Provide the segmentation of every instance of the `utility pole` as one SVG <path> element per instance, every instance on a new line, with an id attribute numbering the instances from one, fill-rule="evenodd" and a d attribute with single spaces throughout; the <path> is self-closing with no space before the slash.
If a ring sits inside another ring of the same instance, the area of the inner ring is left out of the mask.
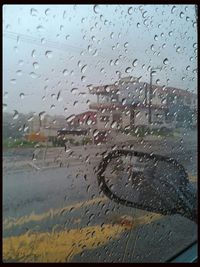
<path id="1" fill-rule="evenodd" d="M 152 114 L 151 110 L 152 100 L 152 78 L 153 74 L 155 71 L 155 70 L 159 69 L 159 70 L 163 69 L 161 67 L 157 67 L 155 68 L 151 68 L 150 71 L 150 80 L 149 95 L 149 106 L 148 104 L 149 111 L 149 115 L 148 120 L 149 126 L 151 125 L 152 121 Z"/>
<path id="2" fill-rule="evenodd" d="M 149 127 L 151 124 L 152 119 L 151 121 L 151 119 L 152 115 L 151 117 L 151 112 L 152 98 L 152 72 L 153 72 L 151 67 L 150 72 L 150 81 L 149 96 L 149 118 L 148 116 Z"/>

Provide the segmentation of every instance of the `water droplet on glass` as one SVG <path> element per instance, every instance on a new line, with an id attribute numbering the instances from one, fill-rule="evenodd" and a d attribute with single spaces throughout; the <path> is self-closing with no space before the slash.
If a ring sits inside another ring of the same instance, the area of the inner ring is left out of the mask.
<path id="1" fill-rule="evenodd" d="M 100 10 L 99 5 L 94 5 L 93 9 L 96 14 L 100 13 L 99 12 L 99 8 Z"/>
<path id="2" fill-rule="evenodd" d="M 44 29 L 45 28 L 41 25 L 38 25 L 36 29 L 39 31 L 43 31 Z"/>
<path id="3" fill-rule="evenodd" d="M 180 18 L 182 18 L 184 17 L 184 13 L 182 12 L 180 12 L 180 16 L 179 14 Z"/>
<path id="4" fill-rule="evenodd" d="M 24 99 L 24 95 L 25 97 L 24 93 L 20 93 L 20 95 L 19 95 L 21 99 Z"/>
<path id="5" fill-rule="evenodd" d="M 136 58 L 132 63 L 133 67 L 136 67 L 138 63 L 138 60 Z"/>
<path id="6" fill-rule="evenodd" d="M 78 88 L 72 88 L 71 91 L 72 94 L 76 94 L 78 92 Z"/>
<path id="7" fill-rule="evenodd" d="M 39 64 L 36 62 L 34 62 L 33 65 L 34 69 L 38 69 L 39 68 Z"/>
<path id="8" fill-rule="evenodd" d="M 45 10 L 45 15 L 48 16 L 50 12 L 50 9 L 49 8 Z"/>
<path id="9" fill-rule="evenodd" d="M 39 113 L 39 116 L 40 120 L 43 120 L 45 116 L 46 112 L 44 111 L 43 111 Z"/>
<path id="10" fill-rule="evenodd" d="M 169 62 L 167 58 L 166 57 L 163 61 L 163 62 L 166 66 Z"/>
<path id="11" fill-rule="evenodd" d="M 46 42 L 45 38 L 41 38 L 41 43 L 43 44 L 47 43 Z"/>
<path id="12" fill-rule="evenodd" d="M 81 72 L 84 73 L 86 71 L 87 67 L 87 65 L 85 65 L 81 68 Z"/>
<path id="13" fill-rule="evenodd" d="M 129 8 L 128 9 L 128 14 L 131 15 L 132 15 L 133 11 L 133 8 L 131 7 Z"/>
<path id="14" fill-rule="evenodd" d="M 171 10 L 172 15 L 175 11 L 176 9 L 176 6 L 173 6 Z"/>
<path id="15" fill-rule="evenodd" d="M 117 126 L 117 122 L 115 121 L 113 121 L 111 125 L 111 128 L 116 128 Z"/>
<path id="16" fill-rule="evenodd" d="M 53 103 L 50 108 L 51 109 L 55 109 L 55 105 Z"/>
<path id="17" fill-rule="evenodd" d="M 82 82 L 85 82 L 86 80 L 86 76 L 82 76 L 81 79 Z"/>
<path id="18" fill-rule="evenodd" d="M 63 71 L 63 75 L 66 76 L 67 76 L 69 72 L 67 71 L 69 70 L 65 69 Z"/>
<path id="19" fill-rule="evenodd" d="M 131 71 L 131 67 L 127 67 L 125 70 L 126 73 L 130 73 Z"/>
<path id="20" fill-rule="evenodd" d="M 47 58 L 52 58 L 52 54 L 53 55 L 52 51 L 47 51 L 46 50 L 45 55 Z"/>
<path id="21" fill-rule="evenodd" d="M 17 119 L 19 116 L 19 114 L 17 110 L 14 110 L 13 119 Z"/>
<path id="22" fill-rule="evenodd" d="M 122 99 L 122 105 L 125 105 L 126 103 L 126 98 Z"/>
<path id="23" fill-rule="evenodd" d="M 11 79 L 10 82 L 14 84 L 16 84 L 16 79 Z"/>
<path id="24" fill-rule="evenodd" d="M 17 70 L 16 74 L 20 76 L 22 75 L 22 71 L 21 70 Z"/>
<path id="25" fill-rule="evenodd" d="M 126 48 L 128 47 L 128 43 L 127 41 L 124 45 L 125 49 Z"/>
<path id="26" fill-rule="evenodd" d="M 140 28 L 141 27 L 140 23 L 137 23 L 137 28 Z"/>
<path id="27" fill-rule="evenodd" d="M 36 51 L 34 49 L 31 54 L 32 57 L 35 57 L 36 55 Z"/>
<path id="28" fill-rule="evenodd" d="M 19 66 L 21 66 L 25 63 L 24 62 L 23 60 L 19 60 L 18 63 Z"/>
<path id="29" fill-rule="evenodd" d="M 155 35 L 154 38 L 155 41 L 159 40 L 158 39 L 158 35 Z"/>
<path id="30" fill-rule="evenodd" d="M 32 72 L 30 74 L 31 78 L 36 79 L 34 78 L 38 78 L 38 75 L 36 73 Z"/>
<path id="31" fill-rule="evenodd" d="M 30 14 L 33 16 L 37 16 L 38 11 L 36 9 L 32 8 L 31 7 Z"/>
<path id="32" fill-rule="evenodd" d="M 66 119 L 67 122 L 71 122 L 75 119 L 75 115 L 73 115 L 75 114 L 71 115 L 68 117 Z"/>

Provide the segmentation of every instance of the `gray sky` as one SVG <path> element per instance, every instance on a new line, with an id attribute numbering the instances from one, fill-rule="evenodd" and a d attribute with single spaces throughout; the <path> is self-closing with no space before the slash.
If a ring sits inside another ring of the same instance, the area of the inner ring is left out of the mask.
<path id="1" fill-rule="evenodd" d="M 162 70 L 157 72 L 152 81 L 160 85 L 172 86 L 196 92 L 197 88 L 197 35 L 195 11 L 194 5 L 178 5 L 174 7 L 170 5 L 102 5 L 98 6 L 88 5 L 3 5 L 3 12 L 3 103 L 7 105 L 4 110 L 8 112 L 25 112 L 34 111 L 38 113 L 44 111 L 49 114 L 69 115 L 73 113 L 79 113 L 88 109 L 88 101 L 95 101 L 96 98 L 89 95 L 86 86 L 90 84 L 97 85 L 111 83 L 117 80 L 119 70 L 122 74 L 122 77 L 130 75 L 137 77 L 142 76 L 141 80 L 149 82 L 149 67 L 162 66 Z"/>

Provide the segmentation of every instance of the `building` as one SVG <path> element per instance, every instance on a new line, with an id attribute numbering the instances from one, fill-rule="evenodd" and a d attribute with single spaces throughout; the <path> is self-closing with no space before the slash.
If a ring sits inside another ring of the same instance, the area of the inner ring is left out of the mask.
<path id="1" fill-rule="evenodd" d="M 89 86 L 89 92 L 97 96 L 97 103 L 91 103 L 89 107 L 93 110 L 97 110 L 97 128 L 101 130 L 105 129 L 124 128 L 128 125 L 132 128 L 139 126 L 149 126 L 149 94 L 150 86 L 148 83 L 142 82 L 139 79 L 131 77 L 126 77 L 121 79 L 114 84 L 94 87 Z M 181 89 L 170 87 L 158 86 L 152 85 L 151 109 L 150 107 L 151 115 L 150 117 L 151 125 L 159 127 L 174 127 L 176 123 L 176 116 L 169 116 L 171 111 L 175 105 L 177 108 L 179 104 L 187 106 L 195 111 L 197 106 L 197 98 L 195 94 Z"/>
<path id="2" fill-rule="evenodd" d="M 95 126 L 97 122 L 97 112 L 91 111 L 86 111 L 86 112 L 76 115 L 72 122 L 72 124 L 74 127 L 74 128 L 87 129 L 91 128 L 94 124 Z"/>

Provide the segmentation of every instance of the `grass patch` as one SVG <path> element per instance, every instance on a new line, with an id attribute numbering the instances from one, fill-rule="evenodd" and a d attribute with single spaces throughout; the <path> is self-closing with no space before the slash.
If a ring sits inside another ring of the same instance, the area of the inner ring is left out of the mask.
<path id="1" fill-rule="evenodd" d="M 44 145 L 39 143 L 40 142 L 26 141 L 28 140 L 16 139 L 4 139 L 3 142 L 3 148 L 33 148 L 37 146 L 38 147 L 44 147 Z"/>

